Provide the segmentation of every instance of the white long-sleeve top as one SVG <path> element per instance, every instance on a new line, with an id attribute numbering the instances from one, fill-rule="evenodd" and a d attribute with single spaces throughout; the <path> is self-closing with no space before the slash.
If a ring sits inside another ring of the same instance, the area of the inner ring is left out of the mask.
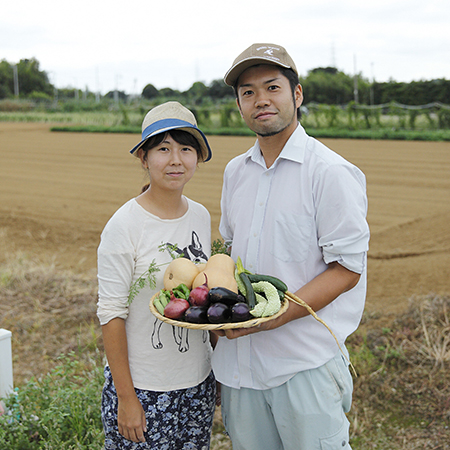
<path id="1" fill-rule="evenodd" d="M 150 311 L 149 304 L 151 297 L 163 287 L 163 276 L 167 265 L 162 265 L 156 275 L 156 288 L 151 290 L 147 285 L 128 305 L 129 288 L 149 267 L 153 260 L 158 265 L 168 263 L 173 259 L 168 251 L 161 251 L 166 245 L 175 246 L 189 259 L 199 262 L 206 262 L 210 255 L 211 243 L 210 215 L 207 210 L 200 204 L 188 199 L 188 210 L 182 217 L 172 220 L 164 220 L 148 212 L 132 199 L 120 208 L 108 222 L 102 233 L 98 253 L 98 281 L 99 289 L 97 314 L 102 326 L 117 317 L 125 320 L 131 374 L 135 388 L 158 391 L 165 391 L 192 387 L 206 379 L 211 369 L 211 348 L 208 335 L 203 331 L 175 327 L 159 321 Z"/>
<path id="2" fill-rule="evenodd" d="M 233 159 L 226 167 L 221 203 L 222 213 L 220 229 L 223 238 L 231 243 L 233 260 L 240 256 L 246 268 L 252 272 L 276 276 L 288 285 L 289 291 L 294 292 L 324 271 L 329 263 L 336 261 L 348 269 L 362 275 L 357 286 L 341 295 L 317 314 L 328 324 L 342 345 L 359 324 L 364 307 L 366 290 L 366 253 L 368 249 L 369 230 L 366 219 L 367 209 L 365 175 L 356 167 L 318 141 L 308 136 L 299 124 L 276 161 L 270 168 L 266 167 L 258 142 L 248 152 Z M 322 366 L 339 351 L 334 338 L 324 326 L 309 315 L 273 330 L 257 333 L 232 340 L 220 338 L 213 355 L 212 364 L 217 380 L 226 385 L 237 388 L 242 387 L 265 389 L 279 386 L 300 371 Z"/>

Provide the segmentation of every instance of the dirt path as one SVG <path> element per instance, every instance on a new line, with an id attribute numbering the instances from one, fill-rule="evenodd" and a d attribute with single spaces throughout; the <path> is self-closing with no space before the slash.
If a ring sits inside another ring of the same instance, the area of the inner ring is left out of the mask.
<path id="1" fill-rule="evenodd" d="M 138 193 L 146 178 L 137 160 L 129 155 L 127 150 L 137 142 L 137 135 L 62 133 L 50 133 L 48 124 L 22 124 L 0 123 L 0 263 L 18 251 L 46 261 L 52 260 L 60 268 L 95 274 L 96 249 L 101 231 L 108 219 L 121 204 Z M 325 143 L 361 168 L 367 176 L 369 203 L 369 221 L 372 235 L 370 248 L 367 311 L 383 320 L 402 311 L 408 298 L 413 295 L 450 293 L 450 143 L 341 140 L 323 139 Z M 223 168 L 230 158 L 246 150 L 255 139 L 232 137 L 210 137 L 214 158 L 200 168 L 185 192 L 188 196 L 204 204 L 212 212 L 213 238 L 218 238 L 219 206 Z"/>

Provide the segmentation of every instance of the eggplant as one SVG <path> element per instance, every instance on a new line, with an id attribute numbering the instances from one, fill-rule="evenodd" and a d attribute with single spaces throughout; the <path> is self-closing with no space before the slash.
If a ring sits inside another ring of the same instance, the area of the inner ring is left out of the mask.
<path id="1" fill-rule="evenodd" d="M 238 302 L 242 299 L 242 296 L 226 288 L 222 287 L 215 287 L 210 289 L 208 294 L 210 303 L 222 303 L 228 306 L 231 306 Z"/>
<path id="2" fill-rule="evenodd" d="M 208 314 L 207 316 L 208 307 L 206 306 L 190 306 L 186 311 L 184 317 L 186 321 L 190 323 L 201 324 L 208 323 Z"/>
<path id="3" fill-rule="evenodd" d="M 232 310 L 231 321 L 234 322 L 241 322 L 249 320 L 253 318 L 253 317 L 250 312 L 250 309 L 247 303 L 243 302 L 240 302 L 233 305 L 231 312 Z"/>
<path id="4" fill-rule="evenodd" d="M 226 304 L 222 303 L 214 303 L 209 307 L 207 311 L 207 315 L 209 322 L 214 324 L 223 323 L 229 322 L 232 313 L 230 308 Z"/>

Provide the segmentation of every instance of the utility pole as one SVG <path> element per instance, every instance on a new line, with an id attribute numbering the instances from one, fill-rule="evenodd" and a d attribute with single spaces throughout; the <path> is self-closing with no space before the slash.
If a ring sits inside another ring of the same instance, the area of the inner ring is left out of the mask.
<path id="1" fill-rule="evenodd" d="M 357 105 L 359 103 L 358 88 L 358 77 L 356 69 L 356 55 L 354 55 L 354 100 Z"/>
<path id="2" fill-rule="evenodd" d="M 373 62 L 371 63 L 372 81 L 370 87 L 370 102 L 372 107 L 374 104 L 374 81 L 375 83 L 374 77 L 374 73 L 373 66 L 374 68 L 374 64 Z"/>
<path id="3" fill-rule="evenodd" d="M 14 64 L 13 67 L 13 71 L 14 89 L 14 94 L 17 99 L 19 96 L 19 88 L 18 71 L 17 64 Z"/>

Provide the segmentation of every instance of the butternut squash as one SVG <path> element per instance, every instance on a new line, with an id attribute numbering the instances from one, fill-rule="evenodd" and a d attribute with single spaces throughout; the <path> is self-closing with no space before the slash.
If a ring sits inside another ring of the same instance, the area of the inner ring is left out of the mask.
<path id="1" fill-rule="evenodd" d="M 194 280 L 199 273 L 199 269 L 194 262 L 183 257 L 181 257 L 173 260 L 168 266 L 164 274 L 164 288 L 167 290 L 171 290 L 183 283 L 189 288 L 187 289 L 192 289 L 192 285 Z"/>
<path id="2" fill-rule="evenodd" d="M 211 257 L 206 264 L 205 269 L 198 274 L 193 281 L 192 288 L 195 288 L 205 283 L 205 273 L 207 277 L 207 284 L 209 289 L 216 287 L 224 287 L 238 294 L 238 287 L 234 276 L 235 264 L 232 258 L 225 254 L 216 254 Z"/>

